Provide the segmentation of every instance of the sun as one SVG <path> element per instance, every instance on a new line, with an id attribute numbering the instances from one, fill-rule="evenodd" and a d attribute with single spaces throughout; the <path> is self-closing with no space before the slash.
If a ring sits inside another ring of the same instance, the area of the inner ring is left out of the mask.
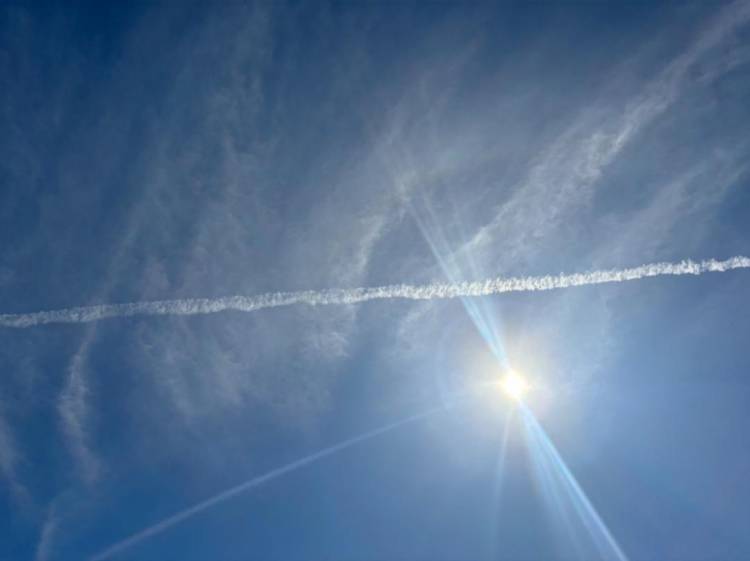
<path id="1" fill-rule="evenodd" d="M 516 401 L 521 401 L 530 388 L 529 383 L 516 373 L 511 371 L 500 381 L 503 392 L 509 397 Z"/>

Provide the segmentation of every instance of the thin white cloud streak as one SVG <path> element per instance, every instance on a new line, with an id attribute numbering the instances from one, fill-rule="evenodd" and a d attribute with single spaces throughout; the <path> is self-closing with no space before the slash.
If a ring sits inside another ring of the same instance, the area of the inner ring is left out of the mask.
<path id="1" fill-rule="evenodd" d="M 58 398 L 57 407 L 62 429 L 66 437 L 66 441 L 70 452 L 80 467 L 83 480 L 88 483 L 93 483 L 98 477 L 100 470 L 99 460 L 89 447 L 88 443 L 89 439 L 87 424 L 89 413 L 88 397 L 90 393 L 87 381 L 87 363 L 90 349 L 95 340 L 95 330 L 88 330 L 78 350 L 69 364 L 67 381 Z"/>
<path id="2" fill-rule="evenodd" d="M 52 550 L 52 543 L 58 528 L 59 520 L 55 512 L 54 503 L 42 528 L 39 541 L 37 545 L 35 554 L 34 561 L 47 561 L 50 557 Z"/>
<path id="3" fill-rule="evenodd" d="M 279 292 L 248 296 L 233 296 L 218 298 L 186 299 L 99 305 L 20 314 L 0 314 L 0 326 L 22 328 L 54 323 L 86 323 L 111 318 L 158 315 L 199 315 L 230 311 L 253 312 L 261 310 L 302 304 L 312 306 L 356 304 L 369 301 L 390 299 L 431 300 L 484 296 L 515 292 L 532 292 L 608 283 L 616 283 L 660 276 L 699 275 L 710 272 L 724 272 L 736 269 L 750 268 L 750 257 L 737 256 L 721 261 L 713 259 L 696 262 L 691 260 L 647 264 L 631 268 L 602 270 L 570 274 L 512 277 L 500 277 L 483 280 L 415 285 L 404 284 L 346 289 L 330 289 L 318 291 Z"/>
<path id="4" fill-rule="evenodd" d="M 16 466 L 21 458 L 15 443 L 10 426 L 2 414 L 2 408 L 0 408 L 0 475 L 6 480 L 9 487 L 14 496 L 20 499 L 25 499 L 27 496 L 26 488 L 18 481 L 16 470 Z"/>
<path id="5" fill-rule="evenodd" d="M 109 558 L 138 543 L 164 531 L 205 510 L 276 478 L 325 458 L 345 449 L 410 423 L 420 420 L 437 413 L 446 410 L 446 407 L 437 407 L 392 423 L 329 447 L 235 486 L 193 506 L 183 510 L 123 540 L 92 556 L 89 561 L 100 561 Z"/>

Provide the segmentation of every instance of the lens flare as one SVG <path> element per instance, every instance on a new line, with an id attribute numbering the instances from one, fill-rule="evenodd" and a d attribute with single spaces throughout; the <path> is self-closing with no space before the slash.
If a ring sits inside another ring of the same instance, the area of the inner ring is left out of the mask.
<path id="1" fill-rule="evenodd" d="M 516 401 L 521 401 L 530 389 L 528 382 L 515 372 L 510 372 L 501 380 L 501 387 L 503 391 L 507 396 Z"/>
<path id="2" fill-rule="evenodd" d="M 628 561 L 628 558 L 556 448 L 543 428 L 529 408 L 522 404 L 519 409 L 524 423 L 527 446 L 529 451 L 534 474 L 539 484 L 539 489 L 557 530 L 571 547 L 576 559 L 600 559 L 604 561 Z"/>

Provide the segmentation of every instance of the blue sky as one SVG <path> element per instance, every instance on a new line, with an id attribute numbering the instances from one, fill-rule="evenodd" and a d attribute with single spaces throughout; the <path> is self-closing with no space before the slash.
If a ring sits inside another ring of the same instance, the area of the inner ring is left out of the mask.
<path id="1" fill-rule="evenodd" d="M 633 267 L 653 263 L 747 256 L 750 239 L 750 3 L 497 4 L 423 3 L 132 3 L 10 3 L 0 9 L 0 314 L 21 314 L 103 304 L 486 279 Z M 395 299 L 327 306 L 296 305 L 242 313 L 118 317 L 94 322 L 0 327 L 0 560 L 116 559 L 443 560 L 738 560 L 750 558 L 750 473 L 749 272 L 739 270 L 695 276 L 670 276 L 558 290 L 421 301 Z M 522 403 L 507 398 L 497 385 L 513 368 L 531 385 Z"/>

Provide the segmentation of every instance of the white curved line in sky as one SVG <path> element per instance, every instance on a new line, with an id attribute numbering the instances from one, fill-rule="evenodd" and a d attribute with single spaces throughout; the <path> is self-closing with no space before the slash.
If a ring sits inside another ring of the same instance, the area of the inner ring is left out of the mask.
<path id="1" fill-rule="evenodd" d="M 607 283 L 615 283 L 660 276 L 699 275 L 710 272 L 724 272 L 735 269 L 750 268 L 750 257 L 736 256 L 722 261 L 715 260 L 668 262 L 647 264 L 631 268 L 590 271 L 582 273 L 536 276 L 500 277 L 477 281 L 431 283 L 419 285 L 399 284 L 386 286 L 268 293 L 252 296 L 232 296 L 217 298 L 200 298 L 97 305 L 17 314 L 0 314 L 0 326 L 22 328 L 52 323 L 85 323 L 110 318 L 149 315 L 191 315 L 215 313 L 229 310 L 252 312 L 263 309 L 302 304 L 313 306 L 353 304 L 374 300 L 391 299 L 430 300 L 493 295 L 511 292 L 529 292 Z"/>

